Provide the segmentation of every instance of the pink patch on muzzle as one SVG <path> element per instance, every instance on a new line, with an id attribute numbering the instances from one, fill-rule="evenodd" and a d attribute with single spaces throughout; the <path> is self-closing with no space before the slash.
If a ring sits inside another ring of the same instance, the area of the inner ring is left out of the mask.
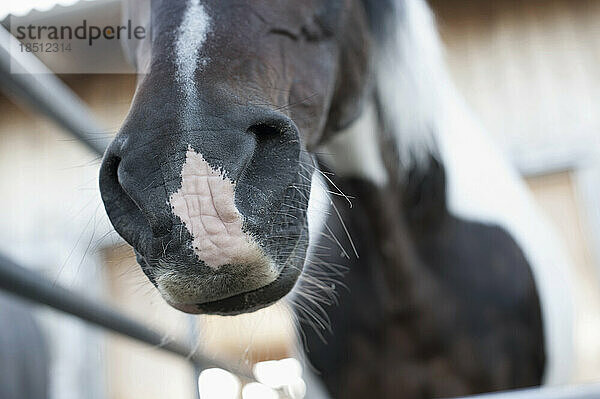
<path id="1" fill-rule="evenodd" d="M 191 235 L 193 239 L 192 245 L 195 253 L 206 265 L 215 270 L 224 265 L 230 264 L 237 265 L 263 263 L 270 263 L 262 250 L 253 238 L 242 230 L 243 219 L 234 202 L 235 183 L 225 176 L 221 171 L 213 169 L 200 154 L 189 147 L 186 154 L 186 160 L 182 169 L 182 184 L 180 189 L 172 195 L 169 200 L 173 213 L 180 218 Z"/>

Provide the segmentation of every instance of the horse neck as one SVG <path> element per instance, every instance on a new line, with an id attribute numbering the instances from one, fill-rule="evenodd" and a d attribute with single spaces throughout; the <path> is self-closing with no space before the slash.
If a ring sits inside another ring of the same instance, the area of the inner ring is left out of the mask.
<path id="1" fill-rule="evenodd" d="M 374 283 L 374 290 L 385 312 L 394 317 L 408 317 L 431 303 L 431 298 L 427 293 L 434 292 L 435 280 L 421 262 L 417 253 L 416 241 L 419 237 L 420 222 L 415 219 L 411 220 L 413 212 L 403 199 L 407 185 L 391 182 L 384 185 L 377 185 L 367 180 L 359 178 L 334 177 L 329 188 L 332 192 L 340 191 L 352 198 L 352 208 L 344 197 L 336 196 L 332 200 L 337 211 L 332 212 L 328 222 L 329 228 L 345 248 L 345 253 L 351 256 L 347 259 L 335 259 L 339 263 L 348 263 L 350 268 L 349 273 L 362 273 L 371 277 Z M 348 249 L 350 245 L 354 245 L 358 254 L 358 258 L 353 257 Z M 446 216 L 440 215 L 437 224 Z M 349 237 L 344 236 L 347 228 Z M 345 229 L 341 226 L 342 220 L 345 225 Z M 354 292 L 353 287 L 348 287 Z"/>

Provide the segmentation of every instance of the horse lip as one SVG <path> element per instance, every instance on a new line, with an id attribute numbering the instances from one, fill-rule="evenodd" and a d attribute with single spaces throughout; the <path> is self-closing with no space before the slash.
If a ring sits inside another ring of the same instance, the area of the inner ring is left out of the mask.
<path id="1" fill-rule="evenodd" d="M 182 312 L 195 315 L 202 314 L 207 314 L 227 316 L 252 312 L 260 309 L 264 307 L 267 307 L 276 302 L 278 300 L 263 302 L 265 303 L 258 303 L 247 309 L 234 310 L 228 311 L 225 305 L 228 301 L 239 299 L 242 300 L 247 295 L 251 293 L 255 293 L 263 289 L 268 286 L 264 286 L 257 289 L 237 294 L 224 298 L 218 300 L 200 303 L 186 304 L 179 304 L 168 301 L 166 301 L 170 306 Z"/>
<path id="2" fill-rule="evenodd" d="M 202 313 L 198 310 L 198 306 L 216 304 L 223 301 L 229 300 L 236 297 L 243 296 L 249 293 L 255 292 L 264 288 L 276 282 L 279 278 L 281 274 L 281 270 L 275 279 L 269 283 L 265 285 L 260 287 L 221 298 L 213 300 L 209 300 L 202 302 L 185 303 L 181 303 L 173 302 L 167 299 L 164 300 L 171 306 L 186 313 L 197 314 Z M 287 266 L 287 261 L 282 270 Z"/>
<path id="3" fill-rule="evenodd" d="M 262 308 L 272 305 L 288 293 L 295 283 L 297 276 L 293 277 L 293 281 L 289 289 L 285 289 L 290 285 L 290 281 L 282 281 L 282 275 L 285 269 L 289 269 L 287 262 L 277 278 L 272 282 L 262 287 L 217 300 L 191 305 L 185 305 L 181 308 L 177 306 L 174 307 L 185 312 L 195 314 L 211 314 L 227 316 L 253 312 Z M 276 298 L 266 300 L 250 301 L 249 297 L 270 291 L 286 292 L 282 295 L 276 295 Z M 237 304 L 237 306 L 231 306 L 231 304 Z"/>
<path id="4" fill-rule="evenodd" d="M 230 312 L 224 310 L 226 306 L 220 306 L 240 298 L 240 301 L 245 296 L 252 294 L 260 294 L 261 291 L 272 289 L 274 285 L 281 284 L 282 275 L 286 277 L 284 272 L 288 272 L 293 261 L 293 256 L 296 252 L 306 233 L 303 232 L 297 242 L 291 254 L 273 281 L 261 287 L 239 293 L 226 297 L 211 301 L 190 303 L 178 303 L 170 301 L 163 297 L 170 306 L 185 313 L 192 314 L 205 314 L 234 315 L 251 312 L 270 305 L 281 298 L 268 302 L 269 301 L 244 309 L 244 308 Z M 143 272 L 155 287 L 159 288 L 151 268 L 143 255 L 135 251 L 138 262 L 142 261 L 145 266 L 142 267 Z M 300 273 L 299 271 L 296 276 L 286 276 L 293 278 L 294 283 Z M 221 310 L 216 311 L 212 310 L 217 308 Z M 300 269 L 296 266 L 295 269 Z"/>
<path id="5" fill-rule="evenodd" d="M 182 312 L 190 314 L 200 314 L 202 313 L 198 308 L 196 304 L 179 304 L 166 300 L 165 300 L 168 304 L 170 306 Z"/>
<path id="6" fill-rule="evenodd" d="M 264 286 L 217 300 L 200 303 L 188 304 L 176 304 L 167 302 L 173 307 L 181 311 L 192 314 L 212 314 L 216 315 L 229 316 L 252 312 L 270 306 L 279 300 L 292 290 L 302 270 L 302 268 L 292 264 L 296 253 L 308 233 L 308 228 L 303 228 L 301 235 L 294 248 L 275 280 Z M 262 298 L 255 300 L 251 299 L 255 296 L 261 296 Z M 269 296 L 268 300 L 264 300 L 265 295 Z"/>

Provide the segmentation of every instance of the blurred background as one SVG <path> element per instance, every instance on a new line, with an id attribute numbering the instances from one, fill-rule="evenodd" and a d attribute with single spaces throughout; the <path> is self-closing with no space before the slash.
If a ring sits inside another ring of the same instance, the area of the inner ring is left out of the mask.
<path id="1" fill-rule="evenodd" d="M 485 127 L 525 179 L 540 207 L 557 227 L 574 261 L 577 288 L 576 345 L 581 367 L 573 374 L 573 382 L 600 381 L 600 186 L 600 0 L 432 0 L 430 4 L 437 17 L 449 67 L 457 85 Z M 0 252 L 40 272 L 56 283 L 113 306 L 164 333 L 165 340 L 181 339 L 212 356 L 246 363 L 294 356 L 294 332 L 288 309 L 282 305 L 235 319 L 218 317 L 191 318 L 167 306 L 141 272 L 129 248 L 111 229 L 100 201 L 97 180 L 100 158 L 62 129 L 12 96 L 0 95 Z M 51 366 L 50 386 L 52 398 L 193 398 L 195 385 L 192 367 L 183 359 L 86 325 L 78 319 L 40 307 L 32 308 L 49 343 Z M 113 135 L 125 117 L 136 85 L 134 76 L 118 51 L 109 47 L 70 60 L 61 55 L 46 55 L 40 59 L 57 74 L 71 70 L 120 72 L 108 74 L 60 74 L 60 78 L 88 105 L 106 130 L 97 133 L 99 140 Z M 92 14 L 100 25 L 120 24 L 120 2 L 116 0 L 76 1 L 20 1 L 3 1 L 0 5 L 0 19 L 8 30 L 11 23 L 70 24 Z"/>

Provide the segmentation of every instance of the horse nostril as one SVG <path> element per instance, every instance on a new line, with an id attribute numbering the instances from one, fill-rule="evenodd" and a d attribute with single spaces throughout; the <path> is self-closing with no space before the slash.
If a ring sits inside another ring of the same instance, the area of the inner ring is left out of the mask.
<path id="1" fill-rule="evenodd" d="M 254 122 L 246 131 L 253 134 L 258 142 L 281 141 L 288 141 L 285 139 L 297 139 L 297 129 L 291 119 L 284 115 L 268 111 L 256 120 Z"/>
<path id="2" fill-rule="evenodd" d="M 281 124 L 258 123 L 250 127 L 248 131 L 252 133 L 259 139 L 270 139 L 281 134 Z"/>
<path id="3" fill-rule="evenodd" d="M 117 231 L 128 243 L 137 248 L 151 232 L 150 226 L 141 209 L 127 192 L 122 185 L 119 171 L 121 163 L 121 158 L 114 154 L 107 153 L 102 163 L 100 171 L 100 188 L 101 196 L 110 220 Z"/>

